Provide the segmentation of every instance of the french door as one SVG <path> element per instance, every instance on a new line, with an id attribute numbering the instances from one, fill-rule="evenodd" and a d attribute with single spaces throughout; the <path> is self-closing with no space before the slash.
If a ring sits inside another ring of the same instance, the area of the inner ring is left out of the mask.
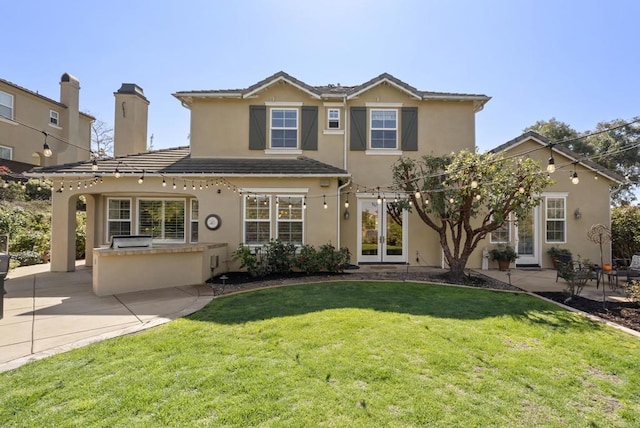
<path id="1" fill-rule="evenodd" d="M 538 229 L 539 207 L 534 207 L 528 214 L 517 219 L 516 226 L 516 250 L 518 254 L 516 261 L 516 265 L 539 265 L 539 238 L 540 234 Z"/>
<path id="2" fill-rule="evenodd" d="M 403 263 L 407 261 L 407 210 L 396 210 L 393 205 L 383 200 L 379 205 L 376 199 L 358 199 L 358 220 L 357 225 L 359 233 L 357 249 L 358 253 L 357 261 L 367 263 Z"/>

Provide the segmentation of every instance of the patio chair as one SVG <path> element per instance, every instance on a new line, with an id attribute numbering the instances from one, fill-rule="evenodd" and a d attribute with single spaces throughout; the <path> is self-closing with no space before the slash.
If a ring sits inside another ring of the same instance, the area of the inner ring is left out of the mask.
<path id="1" fill-rule="evenodd" d="M 572 260 L 571 256 L 558 256 L 556 259 L 556 283 L 558 278 L 577 280 L 584 280 L 585 282 L 589 280 L 596 280 L 596 288 L 599 288 L 601 268 L 595 264 L 586 264 L 580 260 Z M 640 276 L 640 269 L 639 271 L 639 278 Z"/>

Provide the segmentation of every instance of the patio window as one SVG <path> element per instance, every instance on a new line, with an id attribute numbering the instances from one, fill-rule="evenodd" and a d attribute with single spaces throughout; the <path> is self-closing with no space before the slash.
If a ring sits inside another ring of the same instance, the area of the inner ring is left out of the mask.
<path id="1" fill-rule="evenodd" d="M 190 218 L 191 216 L 190 227 L 191 227 L 190 232 L 191 233 L 190 240 L 193 244 L 198 242 L 198 231 L 199 209 L 199 204 L 197 199 L 191 199 L 191 207 Z"/>
<path id="2" fill-rule="evenodd" d="M 177 243 L 181 243 L 185 242 L 185 200 L 159 199 L 140 199 L 138 202 L 138 233 L 151 235 L 156 242 Z"/>
<path id="3" fill-rule="evenodd" d="M 546 197 L 546 243 L 562 243 L 566 242 L 566 199 L 563 197 Z"/>
<path id="4" fill-rule="evenodd" d="M 303 229 L 304 223 L 303 198 L 300 196 L 278 196 L 277 215 L 277 238 L 284 243 L 290 243 L 296 245 L 303 245 Z"/>
<path id="5" fill-rule="evenodd" d="M 109 199 L 107 203 L 107 241 L 109 241 L 113 235 L 131 235 L 131 199 Z"/>
<path id="6" fill-rule="evenodd" d="M 273 149 L 297 149 L 298 145 L 297 139 L 298 135 L 298 110 L 293 108 L 282 108 L 276 109 L 274 108 L 270 110 L 271 114 L 271 134 L 270 147 Z"/>
<path id="7" fill-rule="evenodd" d="M 267 195 L 247 195 L 244 199 L 244 222 L 243 240 L 245 245 L 264 245 L 268 243 L 271 237 L 271 197 Z"/>
<path id="8" fill-rule="evenodd" d="M 0 146 L 0 159 L 3 159 L 12 160 L 12 147 Z"/>
<path id="9" fill-rule="evenodd" d="M 0 91 L 0 116 L 8 119 L 13 120 L 14 97 L 10 94 Z"/>
<path id="10" fill-rule="evenodd" d="M 372 109 L 370 113 L 370 145 L 371 149 L 397 149 L 397 110 L 393 109 Z"/>
<path id="11" fill-rule="evenodd" d="M 508 218 L 498 229 L 491 232 L 490 235 L 490 243 L 510 243 L 510 221 Z"/>

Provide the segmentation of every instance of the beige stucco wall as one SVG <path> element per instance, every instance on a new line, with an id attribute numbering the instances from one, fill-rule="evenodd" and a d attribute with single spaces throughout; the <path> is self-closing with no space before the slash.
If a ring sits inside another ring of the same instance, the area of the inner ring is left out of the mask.
<path id="1" fill-rule="evenodd" d="M 610 187 L 616 184 L 580 164 L 575 167 L 580 181 L 577 185 L 570 181 L 570 176 L 574 169 L 573 161 L 555 151 L 553 155 L 557 170 L 550 176 L 555 182 L 545 190 L 543 196 L 559 197 L 566 196 L 566 240 L 562 243 L 546 242 L 546 206 L 544 198 L 537 208 L 539 218 L 537 231 L 538 247 L 537 254 L 542 268 L 552 268 L 551 260 L 546 251 L 552 246 L 570 249 L 576 258 L 579 254 L 582 259 L 588 259 L 593 262 L 600 264 L 600 253 L 599 246 L 588 239 L 587 234 L 591 226 L 595 224 L 603 224 L 610 227 Z M 540 164 L 542 169 L 546 168 L 549 156 L 549 149 L 542 146 L 537 142 L 529 140 L 509 149 L 504 155 L 509 156 L 526 153 L 525 157 L 536 159 Z M 479 267 L 481 262 L 481 248 L 493 248 L 496 244 L 491 244 L 488 237 L 479 247 L 473 257 L 478 263 L 469 263 L 469 267 Z M 605 263 L 611 262 L 611 248 L 608 244 L 603 247 L 603 258 Z M 515 235 L 515 225 L 511 225 L 511 236 L 513 241 Z M 576 209 L 580 209 L 581 217 L 577 219 L 574 213 Z M 494 266 L 495 262 L 491 262 L 489 267 Z"/>
<path id="2" fill-rule="evenodd" d="M 70 120 L 70 112 L 66 106 L 46 100 L 41 97 L 0 82 L 0 91 L 13 95 L 14 99 L 14 122 L 0 118 L 0 145 L 13 148 L 13 160 L 26 163 L 37 164 L 33 157 L 34 153 L 40 155 L 41 165 L 45 166 L 68 162 L 74 162 L 89 159 L 90 138 L 90 126 L 91 120 L 86 116 L 76 113 L 75 131 L 69 134 L 67 124 Z M 48 133 L 47 143 L 53 151 L 53 157 L 45 158 L 42 154 L 45 138 L 41 131 Z M 58 111 L 59 115 L 59 126 L 50 125 L 50 110 Z M 78 149 L 62 141 L 69 141 L 86 149 Z M 29 125 L 37 130 L 17 123 L 18 122 Z"/>
<path id="3" fill-rule="evenodd" d="M 130 249 L 126 250 L 100 249 L 95 249 L 92 276 L 93 292 L 100 296 L 137 291 L 201 284 L 211 277 L 211 260 L 217 257 L 224 257 L 227 251 L 225 244 L 195 244 L 179 246 L 158 246 L 148 249 Z M 216 270 L 216 275 L 226 271 L 221 268 Z"/>

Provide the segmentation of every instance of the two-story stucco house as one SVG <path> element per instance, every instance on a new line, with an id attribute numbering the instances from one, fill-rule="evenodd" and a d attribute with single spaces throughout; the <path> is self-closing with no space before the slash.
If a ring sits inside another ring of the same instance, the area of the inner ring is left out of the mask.
<path id="1" fill-rule="evenodd" d="M 441 155 L 475 147 L 475 116 L 491 98 L 485 95 L 430 92 L 419 90 L 386 73 L 357 86 L 311 86 L 281 71 L 247 88 L 183 91 L 173 94 L 191 113 L 190 146 L 145 153 L 147 101 L 140 86 L 125 83 L 116 94 L 114 149 L 117 158 L 98 162 L 98 171 L 92 171 L 90 161 L 39 169 L 33 172 L 54 182 L 51 269 L 58 272 L 74 270 L 74 216 L 76 199 L 83 194 L 87 201 L 87 264 L 94 267 L 94 292 L 101 294 L 201 282 L 215 272 L 237 268 L 230 256 L 239 244 L 260 246 L 274 239 L 299 244 L 346 246 L 351 250 L 353 263 L 405 263 L 442 266 L 442 253 L 437 236 L 413 214 L 388 215 L 387 204 L 400 196 L 388 190 L 392 184 L 391 166 L 400 156 L 419 157 L 426 154 Z M 113 235 L 153 235 L 153 249 L 103 249 Z M 607 205 L 612 175 L 602 180 Z M 470 267 L 481 266 L 480 250 L 470 260 Z M 543 244 L 534 249 L 541 265 Z M 608 211 L 593 215 L 608 221 Z M 573 207 L 565 205 L 565 216 Z"/>
<path id="2" fill-rule="evenodd" d="M 47 166 L 82 161 L 90 159 L 91 137 L 91 124 L 96 118 L 79 111 L 79 95 L 80 89 L 79 80 L 65 72 L 60 79 L 60 99 L 57 101 L 3 79 L 0 79 L 0 165 L 4 165 L 15 172 L 21 172 L 34 166 Z M 51 152 L 45 152 L 45 143 Z"/>

